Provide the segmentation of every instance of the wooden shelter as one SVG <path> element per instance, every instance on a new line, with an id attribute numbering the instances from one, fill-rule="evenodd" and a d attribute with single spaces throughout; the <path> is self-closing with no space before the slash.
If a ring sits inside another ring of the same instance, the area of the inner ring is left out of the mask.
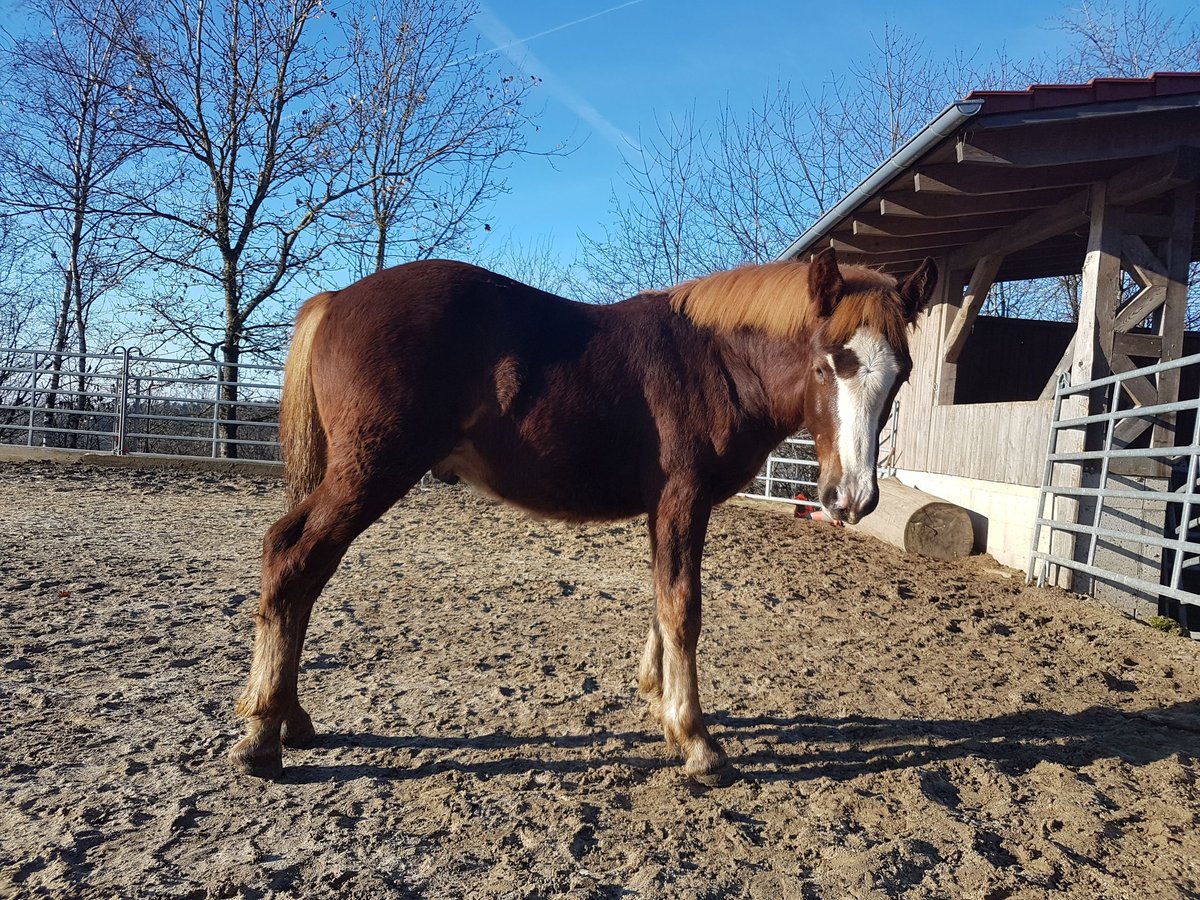
<path id="1" fill-rule="evenodd" d="M 833 245 L 842 259 L 903 275 L 928 255 L 938 261 L 942 282 L 914 340 L 914 372 L 902 394 L 894 463 L 903 482 L 971 509 L 978 515 L 986 548 L 1005 564 L 1025 566 L 1046 450 L 1054 385 L 1063 371 L 1076 383 L 1183 355 L 1189 262 L 1200 257 L 1196 194 L 1200 180 L 1200 73 L 1160 73 L 1144 79 L 1096 79 L 1085 85 L 1036 85 L 1024 91 L 977 91 L 947 109 L 794 242 L 783 256 L 796 258 Z M 990 289 L 1006 282 L 1066 276 L 1079 288 L 1077 324 L 983 317 L 979 314 Z M 1134 383 L 1131 402 L 1145 406 L 1176 400 L 1181 390 L 1178 371 Z M 1173 421 L 1164 416 L 1153 427 L 1134 419 L 1119 428 L 1120 441 L 1174 441 Z"/>

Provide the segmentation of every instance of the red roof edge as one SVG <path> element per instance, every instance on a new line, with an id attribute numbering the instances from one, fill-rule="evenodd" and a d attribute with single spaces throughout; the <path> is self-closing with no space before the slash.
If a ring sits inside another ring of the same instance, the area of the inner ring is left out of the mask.
<path id="1" fill-rule="evenodd" d="M 964 99 L 984 101 L 983 115 L 998 113 L 1025 111 L 1105 102 L 1126 101 L 1196 93 L 1200 94 L 1200 72 L 1159 72 L 1143 78 L 1098 77 L 1084 84 L 1034 84 L 1024 90 L 973 91 Z"/>

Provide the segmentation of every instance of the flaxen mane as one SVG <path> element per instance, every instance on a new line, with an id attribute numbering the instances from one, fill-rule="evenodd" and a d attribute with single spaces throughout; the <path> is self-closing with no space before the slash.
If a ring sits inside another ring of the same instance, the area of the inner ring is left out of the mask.
<path id="1" fill-rule="evenodd" d="M 809 295 L 807 264 L 788 261 L 746 266 L 681 283 L 669 291 L 669 301 L 673 309 L 687 315 L 698 325 L 724 332 L 750 327 L 776 337 L 795 339 L 809 333 L 816 324 L 817 314 Z M 890 276 L 864 266 L 842 265 L 840 270 L 845 286 L 843 297 L 835 309 L 826 331 L 826 339 L 831 343 L 846 343 L 858 328 L 866 326 L 877 331 L 893 346 L 906 345 L 903 312 L 895 294 L 896 280 Z"/>

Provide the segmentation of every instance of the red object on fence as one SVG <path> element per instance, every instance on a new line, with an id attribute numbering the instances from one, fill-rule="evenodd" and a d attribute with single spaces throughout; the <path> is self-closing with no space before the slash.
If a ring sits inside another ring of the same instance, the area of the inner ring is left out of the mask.
<path id="1" fill-rule="evenodd" d="M 794 514 L 795 518 L 821 522 L 836 527 L 844 527 L 844 523 L 834 519 L 821 508 L 803 505 L 796 505 Z M 803 502 L 810 501 L 804 493 L 798 493 L 794 496 L 795 500 Z"/>

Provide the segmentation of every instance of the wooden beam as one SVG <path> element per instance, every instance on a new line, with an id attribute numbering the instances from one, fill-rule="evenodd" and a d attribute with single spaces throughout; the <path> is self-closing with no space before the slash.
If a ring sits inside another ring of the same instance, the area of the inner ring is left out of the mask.
<path id="1" fill-rule="evenodd" d="M 1106 345 L 1104 336 L 1111 336 L 1111 315 L 1119 295 L 1120 269 L 1121 207 L 1110 205 L 1107 183 L 1093 185 L 1090 199 L 1087 253 L 1083 264 L 1079 317 L 1072 349 L 1071 380 L 1077 385 L 1105 374 L 1106 361 L 1111 354 L 1111 345 Z M 1099 411 L 1094 398 L 1078 394 L 1063 398 L 1061 414 L 1064 419 L 1080 417 Z M 1094 429 L 1067 429 L 1058 436 L 1056 450 L 1071 453 L 1084 450 Z M 1055 485 L 1073 487 L 1083 486 L 1084 465 L 1055 466 L 1052 477 Z M 1061 521 L 1078 522 L 1082 506 L 1076 498 L 1066 497 L 1056 504 L 1052 515 Z M 1066 533 L 1052 537 L 1057 555 L 1072 558 L 1079 548 L 1075 536 Z M 1085 576 L 1074 577 L 1068 573 L 1059 586 L 1079 590 L 1087 590 Z"/>
<path id="2" fill-rule="evenodd" d="M 932 234 L 990 231 L 1009 223 L 1020 217 L 1020 211 L 1011 211 L 936 218 L 917 218 L 862 214 L 853 218 L 852 227 L 853 235 L 878 236 L 915 237 Z"/>
<path id="3" fill-rule="evenodd" d="M 1092 191 L 1088 248 L 1083 266 L 1079 314 L 1071 373 L 1073 383 L 1080 384 L 1109 374 L 1107 367 L 1112 354 L 1113 314 L 1120 295 L 1120 258 L 1122 227 L 1120 206 L 1109 205 L 1108 184 L 1097 184 Z"/>
<path id="4" fill-rule="evenodd" d="M 1143 376 L 1125 380 L 1122 384 L 1123 389 L 1129 394 L 1137 406 L 1152 406 L 1161 402 L 1157 387 Z M 1123 354 L 1114 352 L 1110 361 L 1113 374 L 1125 374 L 1136 370 L 1139 366 Z"/>
<path id="5" fill-rule="evenodd" d="M 951 265 L 965 268 L 984 256 L 998 254 L 1006 255 L 1079 227 L 1088 221 L 1089 198 L 1096 191 L 1094 187 L 1075 193 L 1059 203 L 1034 213 L 986 238 L 964 247 L 950 256 Z M 1195 181 L 1200 173 L 1200 149 L 1185 147 L 1121 171 L 1103 183 L 1108 206 L 1125 206 Z"/>
<path id="6" fill-rule="evenodd" d="M 1122 240 L 1122 256 L 1124 267 L 1144 288 L 1160 282 L 1167 277 L 1165 264 L 1151 251 L 1142 238 L 1127 231 Z"/>
<path id="7" fill-rule="evenodd" d="M 969 273 L 959 270 L 951 270 L 944 258 L 940 263 L 946 263 L 943 301 L 936 310 L 941 314 L 937 324 L 937 339 L 932 345 L 933 355 L 932 362 L 935 374 L 934 401 L 936 405 L 953 405 L 955 400 L 957 369 L 957 363 L 946 363 L 945 358 L 946 339 L 964 303 L 964 287 L 969 281 Z"/>
<path id="8" fill-rule="evenodd" d="M 925 252 L 918 248 L 909 248 L 894 251 L 870 253 L 849 249 L 848 245 L 838 256 L 840 262 L 860 264 L 882 267 L 882 266 L 908 268 L 914 269 L 927 257 L 940 255 L 936 253 Z M 831 246 L 836 238 L 830 238 L 823 246 Z"/>
<path id="9" fill-rule="evenodd" d="M 1053 205 L 1037 212 L 957 251 L 951 255 L 951 266 L 966 268 L 986 256 L 1004 256 L 1081 226 L 1088 221 L 1088 209 L 1090 189 L 1084 189 Z"/>
<path id="10" fill-rule="evenodd" d="M 1003 194 L 1025 191 L 1035 191 L 1072 186 L 1079 187 L 1107 178 L 1128 162 L 1120 162 L 1086 165 L 1050 165 L 1031 169 L 955 164 L 930 165 L 919 168 L 914 175 L 914 189 L 919 193 L 942 193 L 980 195 Z"/>
<path id="11" fill-rule="evenodd" d="M 1156 422 L 1149 419 L 1134 417 L 1126 417 L 1115 423 L 1113 431 L 1114 443 L 1117 447 L 1126 447 Z M 1160 402 L 1159 393 L 1155 384 L 1143 377 L 1122 381 L 1122 388 L 1132 400 L 1135 406 L 1151 406 Z M 1114 351 L 1111 361 L 1111 367 L 1114 373 L 1128 373 L 1140 367 L 1127 357 Z"/>
<path id="12" fill-rule="evenodd" d="M 1086 236 L 1069 235 L 1056 238 L 1050 238 L 1033 247 L 1018 251 L 1004 260 L 996 279 L 1010 281 L 1024 278 L 1045 277 L 1080 273 L 1086 251 Z M 892 274 L 899 272 L 906 274 L 917 266 L 926 256 L 939 254 L 916 250 L 877 254 L 861 254 L 853 255 L 848 252 L 838 257 L 844 262 L 852 262 L 879 267 Z M 974 264 L 973 260 L 967 267 L 968 275 Z"/>
<path id="13" fill-rule="evenodd" d="M 1115 354 L 1122 354 L 1128 357 L 1149 357 L 1159 361 L 1163 346 L 1163 338 L 1158 335 L 1117 331 L 1114 335 L 1113 345 Z"/>
<path id="14" fill-rule="evenodd" d="M 1077 253 L 1051 257 L 1040 257 L 1026 261 L 1017 256 L 1007 258 L 996 279 L 1007 282 L 1033 280 L 1058 277 L 1071 274 L 1078 274 L 1082 267 L 1085 251 L 1082 246 Z"/>
<path id="15" fill-rule="evenodd" d="M 1058 381 L 1061 375 L 1070 369 L 1073 357 L 1076 335 L 1073 335 L 1058 362 L 1054 367 L 1038 399 L 1043 401 L 1052 399 L 1055 395 Z"/>
<path id="16" fill-rule="evenodd" d="M 1071 187 L 992 194 L 980 194 L 965 196 L 955 193 L 942 193 L 899 191 L 886 193 L 880 197 L 880 214 L 887 217 L 932 218 L 957 217 L 962 215 L 1013 212 L 1042 208 L 1064 199 L 1071 191 Z"/>
<path id="17" fill-rule="evenodd" d="M 1109 196 L 1113 205 L 1128 206 L 1186 185 L 1195 183 L 1200 177 L 1200 148 L 1192 146 L 1177 146 L 1174 150 L 1125 169 L 1111 178 L 1109 184 Z"/>
<path id="18" fill-rule="evenodd" d="M 955 248 L 989 233 L 988 229 L 958 232 L 937 233 L 907 237 L 885 236 L 861 236 L 835 232 L 830 239 L 830 245 L 840 253 L 855 253 L 869 255 L 904 252 L 917 256 L 934 255 L 925 251 L 937 250 L 945 253 L 947 248 Z"/>
<path id="19" fill-rule="evenodd" d="M 1127 331 L 1142 324 L 1151 313 L 1166 301 L 1166 286 L 1163 282 L 1144 288 L 1116 312 L 1113 322 L 1114 331 Z"/>
<path id="20" fill-rule="evenodd" d="M 970 131 L 957 140 L 956 157 L 959 163 L 999 164 L 1024 168 L 1065 164 L 1085 164 L 1119 159 L 1128 160 L 1170 152 L 1181 145 L 1196 144 L 1197 126 L 1194 110 L 1155 114 L 1146 113 L 1124 126 L 1112 122 L 1088 121 L 1057 123 L 1051 128 L 1031 126 Z"/>
<path id="21" fill-rule="evenodd" d="M 1195 233 L 1196 205 L 1196 190 L 1199 183 L 1181 187 L 1174 192 L 1172 216 L 1172 234 L 1166 245 L 1167 280 L 1165 301 L 1159 325 L 1163 344 L 1161 355 L 1163 361 L 1181 358 L 1183 354 L 1184 327 L 1186 315 L 1190 261 Z M 1158 381 L 1160 402 L 1173 402 L 1179 399 L 1180 369 L 1160 373 Z M 1151 446 L 1167 446 L 1174 442 L 1175 415 L 1171 415 L 1168 421 L 1156 424 Z"/>
<path id="22" fill-rule="evenodd" d="M 988 256 L 979 260 L 974 269 L 962 305 L 949 330 L 944 345 L 943 357 L 946 363 L 956 363 L 986 297 L 994 282 L 995 275 L 1003 260 L 1002 256 Z"/>

